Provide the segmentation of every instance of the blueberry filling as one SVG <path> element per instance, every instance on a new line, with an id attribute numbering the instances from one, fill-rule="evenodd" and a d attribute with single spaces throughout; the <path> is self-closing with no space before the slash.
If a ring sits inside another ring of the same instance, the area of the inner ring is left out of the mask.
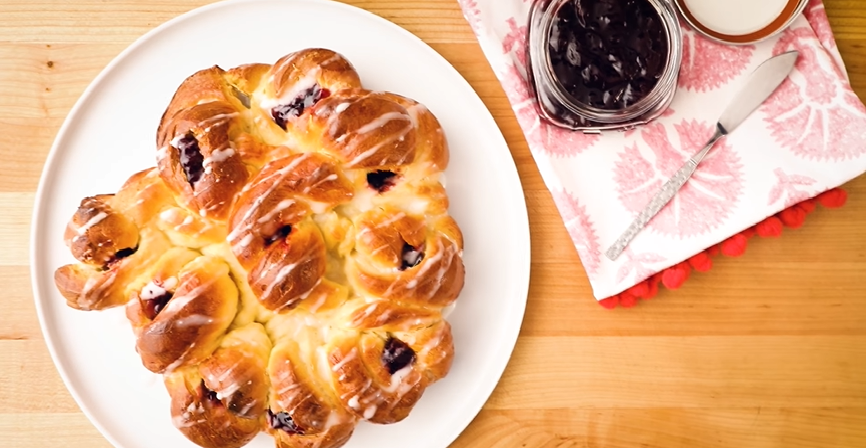
<path id="1" fill-rule="evenodd" d="M 200 385 L 202 397 L 203 400 L 207 400 L 214 404 L 222 404 L 221 400 L 218 398 L 218 394 L 215 391 L 211 390 L 205 385 L 204 380 L 202 380 Z"/>
<path id="2" fill-rule="evenodd" d="M 368 185 L 375 190 L 382 193 L 394 186 L 396 182 L 396 173 L 386 170 L 377 170 L 366 175 Z"/>
<path id="3" fill-rule="evenodd" d="M 120 250 L 112 257 L 107 261 L 102 270 L 106 270 L 111 268 L 118 263 L 123 259 L 128 257 L 136 253 L 138 246 L 133 248 L 125 248 Z"/>
<path id="4" fill-rule="evenodd" d="M 284 431 L 290 434 L 297 434 L 302 435 L 305 433 L 297 425 L 292 418 L 287 412 L 282 412 L 274 413 L 268 408 L 267 415 L 267 421 L 271 428 Z"/>
<path id="5" fill-rule="evenodd" d="M 308 108 L 312 106 L 320 100 L 330 96 L 330 90 L 321 88 L 317 83 L 310 88 L 305 90 L 288 104 L 275 106 L 271 111 L 272 116 L 276 124 L 285 130 L 286 124 L 290 118 L 298 117 Z"/>
<path id="6" fill-rule="evenodd" d="M 274 234 L 270 236 L 265 238 L 265 244 L 269 246 L 270 245 L 276 242 L 284 239 L 291 233 L 292 229 L 292 225 L 286 225 L 279 228 Z"/>
<path id="7" fill-rule="evenodd" d="M 402 250 L 401 265 L 400 270 L 405 270 L 417 266 L 421 262 L 424 257 L 423 247 L 421 248 L 416 248 L 405 242 Z"/>
<path id="8" fill-rule="evenodd" d="M 172 297 L 172 292 L 166 292 L 158 296 L 140 300 L 145 315 L 151 320 L 155 319 L 160 312 L 165 308 Z"/>
<path id="9" fill-rule="evenodd" d="M 386 342 L 381 358 L 382 362 L 391 375 L 414 362 L 416 354 L 413 349 L 404 342 L 391 336 Z"/>
<path id="10" fill-rule="evenodd" d="M 194 135 L 188 133 L 176 141 L 175 146 L 180 152 L 180 162 L 188 182 L 192 185 L 201 179 L 204 172 L 203 164 L 204 159 L 200 151 L 198 142 Z"/>
<path id="11" fill-rule="evenodd" d="M 570 0 L 560 7 L 551 30 L 548 49 L 554 74 L 567 92 L 578 102 L 604 110 L 615 110 L 625 108 L 648 96 L 659 80 L 664 69 L 668 51 L 664 25 L 660 15 L 648 0 Z"/>

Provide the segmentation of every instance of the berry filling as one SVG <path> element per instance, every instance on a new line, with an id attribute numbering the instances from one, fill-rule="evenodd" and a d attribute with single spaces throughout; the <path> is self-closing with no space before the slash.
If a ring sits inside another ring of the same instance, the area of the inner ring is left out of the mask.
<path id="1" fill-rule="evenodd" d="M 269 246 L 274 243 L 284 239 L 291 233 L 292 229 L 292 225 L 286 225 L 279 228 L 274 234 L 270 236 L 265 238 L 265 244 Z"/>
<path id="2" fill-rule="evenodd" d="M 413 349 L 404 342 L 391 336 L 386 342 L 381 358 L 382 362 L 391 375 L 414 362 L 416 354 Z"/>
<path id="3" fill-rule="evenodd" d="M 103 270 L 107 270 L 111 268 L 118 263 L 123 259 L 128 257 L 136 253 L 138 246 L 133 248 L 125 248 L 120 250 L 110 259 L 106 263 L 103 268 Z"/>
<path id="4" fill-rule="evenodd" d="M 267 421 L 271 428 L 284 431 L 290 434 L 297 434 L 302 435 L 305 433 L 297 425 L 288 412 L 282 412 L 274 413 L 268 408 L 267 415 Z"/>
<path id="5" fill-rule="evenodd" d="M 367 174 L 367 182 L 369 186 L 380 193 L 383 193 L 395 185 L 397 174 L 387 170 L 377 170 Z"/>
<path id="6" fill-rule="evenodd" d="M 416 248 L 405 242 L 402 251 L 402 261 L 400 269 L 401 271 L 417 266 L 421 262 L 424 257 L 423 246 L 419 248 Z"/>
<path id="7" fill-rule="evenodd" d="M 210 390 L 205 384 L 203 379 L 200 386 L 201 390 L 201 394 L 202 400 L 207 400 L 211 402 L 211 404 L 222 404 L 221 400 L 218 398 L 218 394 L 214 391 Z"/>
<path id="8" fill-rule="evenodd" d="M 193 135 L 188 133 L 176 141 L 174 145 L 180 152 L 180 161 L 186 177 L 191 186 L 199 180 L 200 180 L 204 172 L 203 164 L 204 160 L 199 147 L 197 139 Z"/>
<path id="9" fill-rule="evenodd" d="M 292 118 L 298 117 L 308 108 L 312 106 L 319 101 L 330 96 L 330 91 L 320 87 L 317 83 L 310 88 L 305 90 L 288 104 L 275 106 L 271 111 L 272 116 L 276 124 L 286 131 L 286 123 Z"/>
<path id="10" fill-rule="evenodd" d="M 166 306 L 172 297 L 174 295 L 170 292 L 166 291 L 161 294 L 151 298 L 146 298 L 140 297 L 140 302 L 144 313 L 150 320 L 154 320 L 157 316 Z"/>

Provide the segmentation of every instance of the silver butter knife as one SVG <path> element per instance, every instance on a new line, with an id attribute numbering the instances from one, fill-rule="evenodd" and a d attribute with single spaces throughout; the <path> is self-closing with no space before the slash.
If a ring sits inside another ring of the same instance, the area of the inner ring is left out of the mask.
<path id="1" fill-rule="evenodd" d="M 746 84 L 724 111 L 716 125 L 716 131 L 704 147 L 688 160 L 660 189 L 614 244 L 607 250 L 606 255 L 610 260 L 615 260 L 622 254 L 626 247 L 656 214 L 673 198 L 695 171 L 698 165 L 718 140 L 732 132 L 769 97 L 788 76 L 795 66 L 799 53 L 794 50 L 773 57 L 764 62 L 755 70 Z"/>

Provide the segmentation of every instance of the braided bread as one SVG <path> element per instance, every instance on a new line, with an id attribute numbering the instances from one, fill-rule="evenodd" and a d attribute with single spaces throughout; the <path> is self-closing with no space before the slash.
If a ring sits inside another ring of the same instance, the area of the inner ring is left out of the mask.
<path id="1" fill-rule="evenodd" d="M 87 311 L 124 306 L 143 367 L 163 377 L 174 425 L 192 442 L 206 448 L 242 447 L 263 431 L 271 435 L 279 448 L 308 447 L 329 448 L 343 446 L 361 421 L 387 425 L 404 420 L 429 386 L 449 374 L 455 350 L 446 314 L 464 287 L 463 236 L 450 214 L 443 176 L 449 160 L 447 141 L 437 118 L 421 104 L 398 94 L 365 89 L 351 63 L 335 51 L 311 47 L 284 56 L 272 64 L 246 64 L 226 70 L 216 66 L 196 72 L 181 82 L 163 113 L 156 132 L 156 164 L 131 176 L 115 193 L 83 198 L 63 236 L 76 262 L 56 269 L 55 284 L 71 308 Z"/>

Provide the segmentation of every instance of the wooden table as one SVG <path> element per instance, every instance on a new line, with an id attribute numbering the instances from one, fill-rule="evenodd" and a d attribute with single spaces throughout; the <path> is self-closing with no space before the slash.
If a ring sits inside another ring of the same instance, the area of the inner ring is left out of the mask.
<path id="1" fill-rule="evenodd" d="M 481 95 L 506 136 L 524 184 L 533 235 L 532 281 L 526 317 L 513 359 L 493 396 L 454 447 L 592 447 L 615 448 L 804 447 L 827 448 L 866 447 L 866 177 L 848 184 L 849 204 L 840 210 L 817 209 L 801 230 L 787 232 L 781 240 L 755 240 L 741 259 L 718 259 L 712 272 L 695 276 L 677 293 L 666 292 L 634 309 L 604 310 L 593 301 L 588 284 L 503 93 L 454 0 L 356 0 L 351 2 L 393 21 L 421 37 L 453 64 Z M 28 241 L 31 207 L 42 165 L 56 132 L 81 92 L 112 58 L 146 31 L 208 0 L 102 1 L 98 0 L 5 0 L 0 3 L 0 282 L 4 293 L 0 313 L 0 446 L 11 448 L 58 446 L 88 448 L 109 446 L 79 410 L 62 383 L 43 343 L 33 304 L 28 271 Z M 866 3 L 861 0 L 824 0 L 855 89 L 866 100 Z"/>

